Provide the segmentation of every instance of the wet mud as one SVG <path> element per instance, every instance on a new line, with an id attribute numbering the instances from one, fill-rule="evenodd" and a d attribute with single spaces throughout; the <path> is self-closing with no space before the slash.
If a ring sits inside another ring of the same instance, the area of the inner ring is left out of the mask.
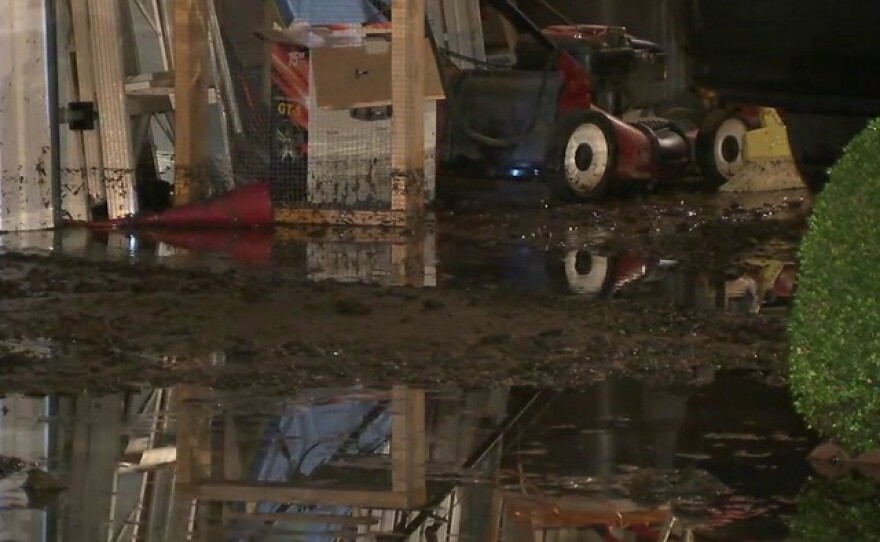
<path id="1" fill-rule="evenodd" d="M 425 238 L 389 242 L 348 240 L 340 245 L 340 232 L 248 233 L 236 241 L 218 241 L 218 233 L 149 235 L 62 233 L 47 252 L 8 249 L 1 254 L 0 297 L 4 317 L 0 325 L 0 373 L 3 390 L 44 392 L 83 389 L 105 390 L 151 383 L 198 382 L 220 387 L 266 389 L 345 384 L 436 383 L 573 386 L 621 374 L 663 381 L 698 382 L 717 369 L 745 368 L 778 383 L 783 377 L 785 310 L 760 310 L 773 285 L 756 284 L 767 261 L 791 267 L 804 218 L 801 199 L 788 193 L 760 204 L 724 203 L 698 196 L 647 203 L 631 201 L 600 211 L 588 206 L 488 213 L 476 210 L 440 215 L 427 252 Z M 393 281 L 394 269 L 374 262 L 403 250 L 403 268 L 416 255 L 418 278 L 413 287 L 412 265 L 402 281 Z M 190 249 L 168 258 L 176 243 Z"/>
<path id="2" fill-rule="evenodd" d="M 200 382 L 221 387 L 270 389 L 358 382 L 365 384 L 504 383 L 567 387 L 625 373 L 660 380 L 699 382 L 704 372 L 724 368 L 749 368 L 777 381 L 783 374 L 785 311 L 758 311 L 765 296 L 748 276 L 748 261 L 791 263 L 802 216 L 776 217 L 773 212 L 744 209 L 736 220 L 679 201 L 671 207 L 630 202 L 599 217 L 579 207 L 519 214 L 521 222 L 503 226 L 504 236 L 476 225 L 482 221 L 504 224 L 503 213 L 438 217 L 432 283 L 422 274 L 418 286 L 396 286 L 380 268 L 361 273 L 390 251 L 380 242 L 352 243 L 316 259 L 313 254 L 328 244 L 326 231 L 304 240 L 279 239 L 278 231 L 267 241 L 266 261 L 243 261 L 214 244 L 206 252 L 189 251 L 185 257 L 162 258 L 160 245 L 118 232 L 114 241 L 90 236 L 78 253 L 57 249 L 48 256 L 11 250 L 3 253 L 0 287 L 4 317 L 0 327 L 0 369 L 4 391 L 62 391 L 68 389 L 112 389 L 145 383 Z M 676 225 L 672 233 L 644 231 L 646 223 L 672 215 Z M 615 212 L 612 231 L 597 223 L 610 221 Z M 251 249 L 258 243 L 249 237 L 241 242 Z M 776 207 L 791 214 L 791 206 L 783 202 Z M 428 269 L 432 256 L 418 255 Z M 735 302 L 747 294 L 752 301 Z"/>

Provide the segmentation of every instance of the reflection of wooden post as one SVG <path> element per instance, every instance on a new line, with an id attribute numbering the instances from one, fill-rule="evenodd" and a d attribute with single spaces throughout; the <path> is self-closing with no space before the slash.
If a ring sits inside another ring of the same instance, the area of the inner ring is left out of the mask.
<path id="1" fill-rule="evenodd" d="M 175 395 L 177 416 L 177 448 L 176 481 L 178 486 L 191 486 L 210 477 L 211 471 L 210 426 L 210 406 L 205 402 L 196 400 L 205 398 L 206 390 L 195 386 L 184 385 L 180 387 Z"/>
<path id="2" fill-rule="evenodd" d="M 425 224 L 416 224 L 410 231 L 404 243 L 393 243 L 390 248 L 392 285 L 399 286 L 407 286 L 420 288 L 425 286 L 426 278 L 426 265 L 425 246 L 427 235 Z"/>
<path id="3" fill-rule="evenodd" d="M 491 495 L 491 501 L 489 517 L 487 519 L 489 526 L 486 532 L 485 542 L 494 542 L 498 540 L 500 535 L 503 509 L 503 489 L 500 487 L 493 487 Z"/>
<path id="4" fill-rule="evenodd" d="M 423 502 L 426 497 L 426 483 L 425 485 L 427 452 L 425 429 L 425 392 L 421 390 L 414 390 L 399 385 L 392 390 L 392 433 L 391 437 L 392 491 L 406 494 L 410 503 Z"/>
<path id="5" fill-rule="evenodd" d="M 192 466 L 193 458 L 193 451 L 190 439 L 191 432 L 194 425 L 192 413 L 185 402 L 186 395 L 189 390 L 188 386 L 182 386 L 175 395 L 175 407 L 177 418 L 175 431 L 176 435 L 177 456 L 175 468 L 176 470 L 176 485 L 190 485 L 193 481 L 193 470 Z"/>
<path id="6" fill-rule="evenodd" d="M 407 285 L 413 287 L 421 287 L 425 286 L 425 244 L 426 232 L 425 224 L 422 223 L 411 229 L 411 234 L 408 240 L 407 245 L 406 269 Z"/>
<path id="7" fill-rule="evenodd" d="M 224 415 L 223 438 L 223 480 L 236 480 L 241 478 L 242 474 L 242 469 L 241 456 L 239 447 L 237 430 L 232 410 L 228 404 Z"/>
<path id="8" fill-rule="evenodd" d="M 168 542 L 182 540 L 188 540 L 191 530 L 191 521 L 196 503 L 193 499 L 182 494 L 175 485 L 172 492 L 171 504 L 167 521 L 164 531 L 164 537 L 157 539 L 163 542 Z"/>
<path id="9" fill-rule="evenodd" d="M 122 430 L 122 397 L 113 395 L 98 399 L 84 395 L 76 398 L 73 427 L 71 469 L 67 493 L 70 498 L 70 507 L 65 528 L 72 540 L 100 540 L 106 526 L 102 524 L 111 513 L 112 506 L 114 474 L 121 456 L 119 447 L 112 444 L 118 443 Z"/>
<path id="10" fill-rule="evenodd" d="M 207 52 L 208 20 L 204 0 L 174 0 L 174 59 L 175 153 L 175 204 L 179 205 L 191 202 L 204 195 L 205 190 L 208 153 L 206 128 L 208 124 L 207 93 Z"/>
<path id="11" fill-rule="evenodd" d="M 727 287 L 725 281 L 715 281 L 715 303 L 716 309 L 725 310 L 729 309 L 729 298 L 727 294 Z"/>
<path id="12" fill-rule="evenodd" d="M 425 31 L 425 0 L 392 0 L 392 71 L 391 75 L 392 101 L 392 169 L 392 211 L 406 211 L 408 218 L 418 220 L 424 214 L 424 186 L 425 182 L 424 165 L 424 131 Z"/>

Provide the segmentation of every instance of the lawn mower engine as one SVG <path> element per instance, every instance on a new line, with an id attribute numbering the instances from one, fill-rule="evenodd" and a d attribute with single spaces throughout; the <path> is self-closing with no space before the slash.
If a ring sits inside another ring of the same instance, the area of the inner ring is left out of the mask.
<path id="1" fill-rule="evenodd" d="M 628 35 L 622 27 L 580 25 L 548 27 L 539 32 L 522 35 L 517 44 L 517 62 L 514 68 L 462 70 L 450 77 L 442 165 L 445 172 L 458 176 L 479 178 L 544 179 L 565 199 L 590 200 L 603 196 L 612 182 L 663 180 L 681 175 L 692 159 L 693 130 L 684 123 L 648 116 L 626 123 L 620 117 L 630 110 L 651 110 L 662 101 L 665 81 L 665 55 L 658 45 Z"/>

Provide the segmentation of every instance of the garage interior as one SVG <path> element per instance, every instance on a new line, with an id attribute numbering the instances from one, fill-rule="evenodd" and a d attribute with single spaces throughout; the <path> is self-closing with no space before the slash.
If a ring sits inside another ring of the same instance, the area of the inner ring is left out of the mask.
<path id="1" fill-rule="evenodd" d="M 880 158 L 878 76 L 880 5 L 858 0 L 846 9 L 821 1 L 652 0 L 12 0 L 0 31 L 0 184 L 0 541 L 349 540 L 451 542 L 639 542 L 872 540 L 876 535 L 878 494 L 875 323 L 871 202 Z"/>

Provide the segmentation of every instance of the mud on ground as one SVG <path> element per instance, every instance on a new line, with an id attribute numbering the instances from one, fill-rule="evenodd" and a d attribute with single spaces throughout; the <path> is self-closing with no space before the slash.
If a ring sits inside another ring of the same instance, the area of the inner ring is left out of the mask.
<path id="1" fill-rule="evenodd" d="M 134 265 L 52 256 L 0 254 L 0 392 L 104 390 L 195 381 L 226 388 L 256 388 L 265 393 L 309 386 L 458 383 L 466 386 L 507 384 L 567 387 L 621 373 L 680 383 L 699 381 L 715 369 L 743 368 L 774 381 L 784 376 L 785 313 L 753 315 L 693 311 L 623 299 L 604 301 L 572 296 L 527 295 L 493 287 L 417 289 L 307 282 L 281 265 L 219 272 L 173 269 L 154 264 Z M 733 196 L 706 197 L 693 195 L 607 205 L 506 211 L 471 210 L 441 214 L 437 220 L 442 273 L 443 244 L 490 246 L 525 238 L 539 246 L 570 241 L 571 231 L 581 232 L 580 242 L 606 249 L 639 247 L 722 276 L 745 257 L 764 255 L 792 261 L 805 222 L 802 198 L 786 195 L 752 206 Z"/>

